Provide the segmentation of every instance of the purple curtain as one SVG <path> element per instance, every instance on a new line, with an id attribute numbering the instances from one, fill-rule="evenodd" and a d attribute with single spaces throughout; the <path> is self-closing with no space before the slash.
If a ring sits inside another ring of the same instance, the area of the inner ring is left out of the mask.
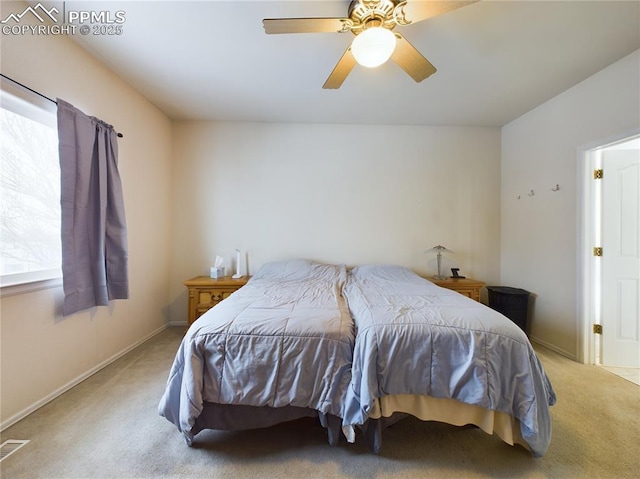
<path id="1" fill-rule="evenodd" d="M 117 135 L 112 126 L 84 113 L 65 101 L 58 99 L 57 115 L 61 174 L 62 254 L 62 263 L 64 298 L 63 315 L 69 315 L 81 310 L 100 305 L 107 305 L 110 299 L 128 299 L 127 238 L 122 187 L 117 165 Z"/>

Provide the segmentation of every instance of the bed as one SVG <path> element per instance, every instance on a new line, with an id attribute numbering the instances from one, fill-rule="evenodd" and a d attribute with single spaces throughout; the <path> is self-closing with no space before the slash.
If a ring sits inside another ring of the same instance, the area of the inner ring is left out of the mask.
<path id="1" fill-rule="evenodd" d="M 496 434 L 508 444 L 520 444 L 537 457 L 546 453 L 551 437 L 551 419 L 549 407 L 556 402 L 554 390 L 528 339 L 520 328 L 498 312 L 455 292 L 437 286 L 403 267 L 365 265 L 356 267 L 350 273 L 344 291 L 357 331 L 353 356 L 352 381 L 345 398 L 344 427 L 361 426 L 374 452 L 381 451 L 383 424 L 402 414 L 409 414 L 426 421 L 433 420 L 458 425 L 474 424 L 489 434 Z"/>
<path id="2" fill-rule="evenodd" d="M 355 336 L 354 325 L 341 292 L 347 276 L 345 266 L 325 265 L 303 260 L 267 263 L 240 289 L 211 309 L 193 323 L 180 344 L 171 369 L 164 394 L 159 405 L 159 413 L 176 426 L 191 447 L 196 434 L 205 429 L 236 430 L 266 427 L 307 416 L 318 417 L 321 424 L 327 428 L 329 442 L 334 445 L 340 436 L 346 390 L 350 382 L 350 372 Z"/>

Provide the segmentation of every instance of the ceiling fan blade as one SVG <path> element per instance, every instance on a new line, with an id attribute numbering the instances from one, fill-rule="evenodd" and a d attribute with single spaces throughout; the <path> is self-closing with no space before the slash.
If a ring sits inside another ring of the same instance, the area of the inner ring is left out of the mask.
<path id="1" fill-rule="evenodd" d="M 436 68 L 409 42 L 401 34 L 394 33 L 397 39 L 396 46 L 391 58 L 397 64 L 418 83 L 436 72 Z"/>
<path id="2" fill-rule="evenodd" d="M 434 1 L 408 0 L 396 6 L 395 15 L 400 25 L 405 25 L 410 23 L 414 23 L 434 17 L 465 6 L 475 3 L 481 0 L 453 1 Z"/>
<path id="3" fill-rule="evenodd" d="M 349 30 L 347 25 L 350 20 L 342 18 L 278 18 L 276 19 L 263 19 L 263 26 L 267 34 L 307 33 L 313 33 L 344 32 Z"/>
<path id="4" fill-rule="evenodd" d="M 356 62 L 351 51 L 351 46 L 349 46 L 335 67 L 323 86 L 323 89 L 338 89 L 355 66 Z"/>

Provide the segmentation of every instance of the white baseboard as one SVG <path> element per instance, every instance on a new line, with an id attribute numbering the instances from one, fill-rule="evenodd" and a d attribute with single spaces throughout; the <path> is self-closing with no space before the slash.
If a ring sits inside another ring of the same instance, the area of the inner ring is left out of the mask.
<path id="1" fill-rule="evenodd" d="M 61 387 L 4 421 L 0 425 L 0 432 L 11 426 L 35 411 L 46 404 L 50 402 L 99 371 L 158 334 L 165 330 L 170 325 L 166 324 L 135 343 L 112 356 L 84 373 L 80 375 Z"/>
<path id="2" fill-rule="evenodd" d="M 189 322 L 185 321 L 169 321 L 167 325 L 169 327 L 183 326 L 187 326 Z"/>
<path id="3" fill-rule="evenodd" d="M 539 344 L 540 345 L 557 353 L 574 361 L 578 361 L 576 355 L 568 352 L 552 344 L 535 337 L 530 337 L 530 342 Z"/>

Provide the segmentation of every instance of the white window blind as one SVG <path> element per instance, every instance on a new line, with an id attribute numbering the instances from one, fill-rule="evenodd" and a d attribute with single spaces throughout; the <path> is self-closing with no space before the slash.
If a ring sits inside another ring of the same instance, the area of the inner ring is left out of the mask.
<path id="1" fill-rule="evenodd" d="M 31 97 L 35 95 L 14 90 L 3 81 L 0 93 L 0 283 L 2 287 L 43 281 L 61 277 L 60 212 L 60 170 L 58 156 L 55 104 L 46 100 Z"/>

